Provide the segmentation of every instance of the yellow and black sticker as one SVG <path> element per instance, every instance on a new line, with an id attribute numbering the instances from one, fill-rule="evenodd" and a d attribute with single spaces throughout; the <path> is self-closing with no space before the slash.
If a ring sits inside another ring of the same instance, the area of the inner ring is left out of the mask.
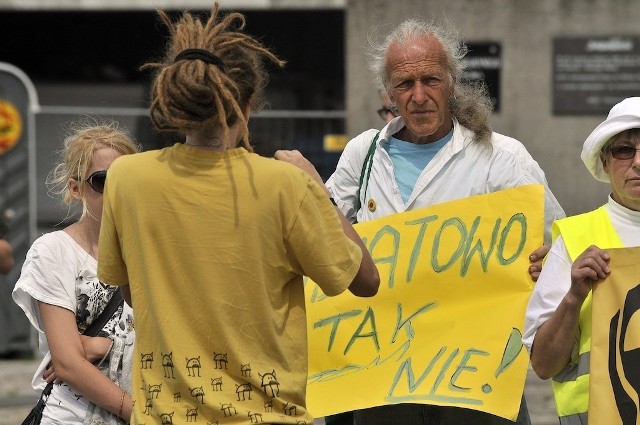
<path id="1" fill-rule="evenodd" d="M 0 154 L 4 153 L 13 148 L 22 135 L 23 122 L 19 112 L 15 106 L 10 102 L 5 100 L 0 100 Z"/>

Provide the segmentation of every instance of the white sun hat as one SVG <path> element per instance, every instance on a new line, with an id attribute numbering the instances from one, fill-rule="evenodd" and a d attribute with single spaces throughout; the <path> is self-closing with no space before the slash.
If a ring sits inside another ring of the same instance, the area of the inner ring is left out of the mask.
<path id="1" fill-rule="evenodd" d="M 611 138 L 622 131 L 634 128 L 640 128 L 640 97 L 631 97 L 625 99 L 613 106 L 608 115 L 606 120 L 597 126 L 587 138 L 584 143 L 581 158 L 589 171 L 598 180 L 604 182 L 609 182 L 609 177 L 604 170 L 600 158 L 600 154 L 603 147 Z"/>

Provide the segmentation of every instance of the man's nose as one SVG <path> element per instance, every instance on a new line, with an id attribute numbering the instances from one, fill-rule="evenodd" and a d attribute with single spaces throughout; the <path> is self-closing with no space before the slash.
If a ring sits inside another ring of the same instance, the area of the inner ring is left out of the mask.
<path id="1" fill-rule="evenodd" d="M 412 95 L 412 99 L 415 103 L 422 104 L 429 98 L 428 89 L 426 85 L 419 81 L 414 84 L 412 89 L 413 91 Z"/>

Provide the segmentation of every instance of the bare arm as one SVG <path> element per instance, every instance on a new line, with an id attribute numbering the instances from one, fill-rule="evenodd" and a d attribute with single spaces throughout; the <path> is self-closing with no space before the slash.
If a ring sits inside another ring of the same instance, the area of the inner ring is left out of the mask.
<path id="1" fill-rule="evenodd" d="M 360 248 L 362 252 L 362 260 L 358 271 L 348 289 L 356 296 L 365 297 L 373 296 L 377 293 L 380 281 L 378 271 L 366 247 L 353 227 L 338 208 L 336 208 L 342 225 L 343 230 L 347 237 L 357 244 Z M 306 172 L 323 188 L 326 193 L 328 198 L 331 196 L 321 177 L 313 165 L 297 150 L 290 151 L 282 150 L 277 150 L 274 156 L 276 159 L 288 162 L 300 168 Z"/>
<path id="2" fill-rule="evenodd" d="M 531 363 L 534 370 L 541 379 L 548 379 L 558 374 L 570 362 L 575 336 L 578 330 L 580 310 L 594 283 L 606 277 L 610 271 L 608 264 L 609 256 L 606 252 L 594 246 L 590 247 L 574 260 L 571 270 L 571 287 L 550 319 L 541 326 L 536 333 L 531 351 Z"/>
<path id="3" fill-rule="evenodd" d="M 125 394 L 122 400 L 123 390 L 119 387 L 87 360 L 80 336 L 78 332 L 73 312 L 61 307 L 39 302 L 38 306 L 44 325 L 44 329 L 51 353 L 53 366 L 57 378 L 63 381 L 76 391 L 98 406 L 126 420 L 130 418 L 132 407 L 132 402 L 129 394 Z M 123 402 L 121 411 L 121 399 Z"/>
<path id="4" fill-rule="evenodd" d="M 94 337 L 80 334 L 80 337 L 86 359 L 91 363 L 101 360 L 108 354 L 111 349 L 113 342 L 110 338 L 102 337 Z M 60 383 L 61 381 L 56 374 L 52 363 L 50 362 L 42 377 L 48 382 Z"/>
<path id="5" fill-rule="evenodd" d="M 80 335 L 81 342 L 85 353 L 85 357 L 90 363 L 94 363 L 103 359 L 110 352 L 113 342 L 110 338 L 104 337 L 95 337 L 83 335 Z"/>
<path id="6" fill-rule="evenodd" d="M 15 263 L 13 252 L 11 245 L 4 239 L 0 239 L 0 274 L 7 274 L 13 267 Z"/>
<path id="7" fill-rule="evenodd" d="M 380 279 L 377 268 L 371 257 L 369 252 L 359 236 L 351 224 L 338 208 L 336 208 L 342 224 L 343 230 L 347 236 L 359 246 L 362 252 L 362 260 L 358 271 L 354 279 L 348 289 L 355 295 L 361 297 L 370 297 L 376 295 L 379 287 Z"/>

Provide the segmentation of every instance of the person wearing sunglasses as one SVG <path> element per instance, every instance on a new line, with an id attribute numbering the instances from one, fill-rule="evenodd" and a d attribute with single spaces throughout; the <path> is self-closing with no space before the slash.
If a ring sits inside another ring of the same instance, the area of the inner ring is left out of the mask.
<path id="1" fill-rule="evenodd" d="M 382 103 L 382 107 L 376 111 L 381 119 L 387 123 L 394 119 L 394 118 L 399 116 L 397 109 L 389 97 L 386 91 L 382 90 L 379 90 L 379 95 Z"/>
<path id="2" fill-rule="evenodd" d="M 134 335 L 132 310 L 126 303 L 119 307 L 96 337 L 80 335 L 99 315 L 118 288 L 100 282 L 97 277 L 98 240 L 107 172 L 115 158 L 139 152 L 139 147 L 116 122 L 99 123 L 94 120 L 83 120 L 72 123 L 70 135 L 65 139 L 61 162 L 50 172 L 47 182 L 50 194 L 58 196 L 67 207 L 67 218 L 79 211 L 79 217 L 63 229 L 46 233 L 34 241 L 26 256 L 21 273 L 12 294 L 14 301 L 19 305 L 38 332 L 40 350 L 44 357 L 33 379 L 33 388 L 41 393 L 47 382 L 56 382 L 45 407 L 41 424 L 70 424 L 97 423 L 114 425 L 127 423 L 131 410 L 130 368 Z"/>
<path id="3" fill-rule="evenodd" d="M 532 367 L 541 379 L 553 378 L 553 388 L 558 414 L 563 424 L 586 424 L 588 417 L 589 379 L 589 359 L 591 335 L 591 321 L 592 285 L 610 274 L 609 257 L 604 249 L 611 248 L 640 246 L 640 97 L 630 97 L 613 106 L 606 119 L 594 129 L 584 142 L 581 159 L 595 179 L 609 184 L 610 192 L 607 203 L 593 211 L 559 220 L 554 225 L 554 240 L 532 295 L 527 309 L 523 341 L 530 353 Z M 637 394 L 631 398 L 637 400 Z"/>

